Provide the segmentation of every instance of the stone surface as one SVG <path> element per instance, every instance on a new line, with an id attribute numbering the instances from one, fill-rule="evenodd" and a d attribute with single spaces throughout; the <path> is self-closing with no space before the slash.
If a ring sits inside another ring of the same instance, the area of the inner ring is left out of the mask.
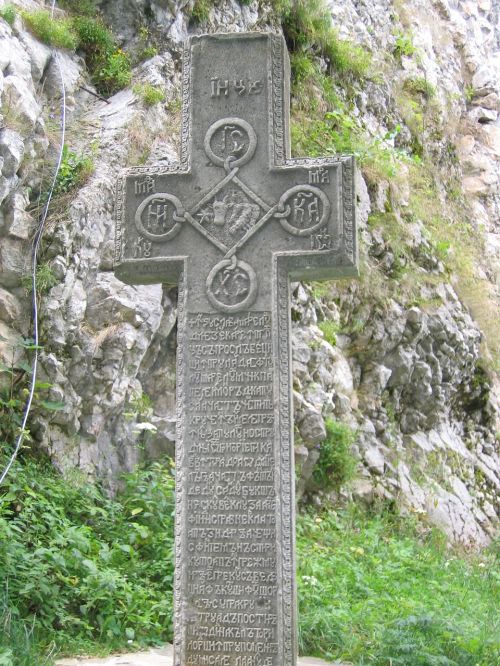
<path id="1" fill-rule="evenodd" d="M 193 38 L 185 49 L 181 164 L 177 166 L 129 169 L 118 187 L 115 275 L 130 283 L 179 282 L 177 344 L 176 537 L 174 663 L 199 665 L 212 656 L 228 663 L 236 655 L 252 658 L 258 652 L 269 666 L 293 666 L 296 662 L 296 621 L 294 567 L 294 504 L 289 342 L 289 276 L 321 279 L 357 275 L 353 160 L 349 157 L 313 160 L 290 158 L 288 122 L 289 64 L 284 40 L 272 34 L 244 33 Z M 306 391 L 304 403 L 310 406 L 298 420 L 305 438 L 318 443 L 326 437 L 324 422 L 317 414 L 317 405 L 323 405 L 328 393 L 319 387 Z"/>

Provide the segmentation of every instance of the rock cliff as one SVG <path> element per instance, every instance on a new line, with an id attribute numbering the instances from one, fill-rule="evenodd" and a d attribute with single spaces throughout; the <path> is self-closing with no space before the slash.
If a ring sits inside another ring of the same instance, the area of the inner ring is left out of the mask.
<path id="1" fill-rule="evenodd" d="M 314 113 L 335 136 L 356 135 L 358 213 L 361 231 L 362 278 L 357 283 L 295 284 L 292 309 L 296 447 L 299 498 L 322 503 L 328 492 L 314 475 L 331 420 L 347 424 L 354 434 L 351 452 L 359 463 L 357 477 L 336 493 L 369 502 L 389 501 L 444 529 L 452 541 L 480 545 L 488 543 L 498 521 L 500 477 L 498 408 L 500 249 L 500 7 L 489 0 L 328 0 L 327 7 L 339 39 L 371 54 L 370 72 L 360 81 L 342 79 L 319 50 L 310 49 L 317 77 L 307 84 L 318 100 Z M 132 468 L 138 461 L 174 452 L 176 291 L 159 285 L 129 287 L 118 281 L 112 271 L 114 187 L 121 166 L 175 161 L 178 147 L 180 56 L 183 39 L 195 32 L 290 29 L 277 10 L 278 3 L 222 1 L 101 0 L 97 6 L 123 48 L 133 58 L 132 83 L 105 100 L 95 96 L 82 53 L 48 46 L 28 30 L 26 14 L 44 6 L 33 0 L 0 5 L 0 53 L 0 352 L 7 367 L 24 355 L 18 339 L 31 336 L 29 261 L 31 243 L 53 172 L 60 131 L 61 98 L 60 71 L 65 83 L 67 125 L 65 166 L 68 188 L 60 187 L 49 214 L 40 261 L 41 382 L 48 409 L 38 400 L 29 423 L 33 439 L 62 471 L 76 467 L 114 487 L 121 470 Z M 312 117 L 298 86 L 292 100 L 301 123 L 294 135 L 299 150 Z M 68 181 L 87 163 L 88 179 L 78 188 Z M 324 101 L 325 76 L 330 82 L 339 106 Z M 156 104 L 145 93 L 161 90 Z M 294 72 L 305 84 L 296 60 Z"/>

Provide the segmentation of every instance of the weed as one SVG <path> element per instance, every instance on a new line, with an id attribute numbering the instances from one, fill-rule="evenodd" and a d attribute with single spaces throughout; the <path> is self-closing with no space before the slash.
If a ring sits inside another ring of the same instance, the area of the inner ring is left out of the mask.
<path id="1" fill-rule="evenodd" d="M 417 77 L 411 78 L 405 80 L 403 87 L 411 96 L 420 95 L 426 100 L 431 100 L 436 94 L 436 90 L 434 86 L 430 83 L 423 77 Z"/>
<path id="2" fill-rule="evenodd" d="M 339 491 L 342 487 L 354 478 L 356 470 L 357 462 L 351 452 L 351 447 L 355 440 L 355 432 L 347 425 L 328 418 L 325 423 L 328 437 L 321 443 L 319 458 L 313 473 L 313 479 L 322 489 Z"/>
<path id="3" fill-rule="evenodd" d="M 331 66 L 338 74 L 356 79 L 363 79 L 367 75 L 371 60 L 370 55 L 362 48 L 345 40 L 341 40 L 332 25 L 331 16 L 323 0 L 274 0 L 273 6 L 280 20 L 288 46 L 293 53 L 307 55 L 317 54 L 327 58 Z"/>
<path id="4" fill-rule="evenodd" d="M 145 105 L 149 107 L 165 101 L 165 94 L 162 88 L 148 84 L 141 84 L 134 86 L 133 91 L 141 98 Z"/>
<path id="5" fill-rule="evenodd" d="M 470 84 L 466 84 L 464 90 L 464 97 L 467 103 L 470 104 L 474 98 L 475 94 L 475 87 Z"/>
<path id="6" fill-rule="evenodd" d="M 137 471 L 124 477 L 122 490 L 114 500 L 106 498 L 99 489 L 76 475 L 62 478 L 48 462 L 25 458 L 0 492 L 0 591 L 4 599 L 2 612 L 30 629 L 32 661 L 15 663 L 43 664 L 52 644 L 54 652 L 94 652 L 126 645 L 151 644 L 172 638 L 172 610 L 174 481 L 170 466 L 153 465 L 150 469 Z M 16 649 L 11 635 L 0 640 L 0 652 Z"/>
<path id="7" fill-rule="evenodd" d="M 336 336 L 340 329 L 339 324 L 329 319 L 326 319 L 320 322 L 319 322 L 318 326 L 322 332 L 325 340 L 331 345 L 335 346 L 337 341 Z"/>
<path id="8" fill-rule="evenodd" d="M 52 287 L 58 284 L 58 280 L 54 274 L 49 263 L 42 263 L 37 266 L 36 275 L 37 294 L 40 295 L 48 293 Z M 21 282 L 27 293 L 31 293 L 33 286 L 32 277 L 30 274 L 23 277 Z"/>
<path id="9" fill-rule="evenodd" d="M 51 17 L 50 12 L 43 10 L 36 10 L 32 12 L 22 11 L 21 15 L 28 29 L 41 41 L 51 46 L 73 50 L 77 48 L 78 42 L 69 19 L 56 19 Z"/>
<path id="10" fill-rule="evenodd" d="M 402 32 L 397 32 L 395 35 L 395 41 L 393 49 L 393 53 L 400 61 L 403 56 L 407 57 L 411 57 L 415 53 L 416 49 L 413 43 L 411 34 Z"/>
<path id="11" fill-rule="evenodd" d="M 13 25 L 15 20 L 16 14 L 16 9 L 13 4 L 8 4 L 0 8 L 0 17 L 3 19 L 11 26 Z"/>
<path id="12" fill-rule="evenodd" d="M 121 49 L 118 49 L 108 57 L 102 67 L 94 72 L 93 79 L 97 88 L 106 95 L 111 95 L 130 84 L 131 80 L 131 64 L 129 55 Z"/>
<path id="13" fill-rule="evenodd" d="M 196 0 L 191 11 L 191 19 L 196 23 L 205 23 L 209 19 L 211 7 L 212 7 L 213 3 L 211 0 Z"/>
<path id="14" fill-rule="evenodd" d="M 80 187 L 86 182 L 94 170 L 94 161 L 91 155 L 78 154 L 68 148 L 65 144 L 63 148 L 62 158 L 54 190 L 54 195 L 66 193 L 73 189 Z"/>

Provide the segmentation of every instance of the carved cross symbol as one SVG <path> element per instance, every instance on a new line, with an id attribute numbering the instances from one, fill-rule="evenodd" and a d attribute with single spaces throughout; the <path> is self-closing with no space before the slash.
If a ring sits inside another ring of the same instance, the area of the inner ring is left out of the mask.
<path id="1" fill-rule="evenodd" d="M 293 666 L 296 661 L 294 554 L 294 482 L 290 386 L 289 279 L 327 279 L 357 275 L 353 157 L 291 159 L 289 145 L 289 63 L 284 40 L 275 34 L 249 33 L 192 37 L 184 54 L 182 143 L 180 164 L 129 169 L 118 182 L 115 271 L 119 278 L 130 283 L 172 282 L 179 284 L 177 396 L 175 630 L 175 666 Z"/>

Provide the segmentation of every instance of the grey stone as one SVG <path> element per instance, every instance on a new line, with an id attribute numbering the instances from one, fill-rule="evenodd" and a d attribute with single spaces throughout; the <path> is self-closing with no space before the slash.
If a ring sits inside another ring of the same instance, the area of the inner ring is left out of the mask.
<path id="1" fill-rule="evenodd" d="M 370 447 L 364 451 L 364 458 L 368 466 L 371 471 L 378 475 L 382 475 L 384 473 L 385 465 L 385 458 L 381 450 L 375 447 Z"/>
<path id="2" fill-rule="evenodd" d="M 0 320 L 2 320 L 9 324 L 13 323 L 21 316 L 22 306 L 18 299 L 10 292 L 0 287 Z"/>
<path id="3" fill-rule="evenodd" d="M 295 664 L 295 609 L 293 595 L 293 483 L 289 372 L 289 278 L 322 279 L 356 275 L 354 168 L 352 157 L 291 160 L 288 125 L 289 65 L 283 38 L 271 34 L 245 33 L 237 35 L 222 34 L 192 38 L 185 53 L 181 164 L 172 166 L 130 169 L 118 183 L 115 274 L 129 283 L 179 282 L 177 389 L 177 527 L 175 589 L 175 663 L 200 663 L 206 654 L 226 656 L 239 652 L 237 641 L 227 641 L 226 647 L 210 647 L 201 640 L 210 627 L 209 610 L 231 610 L 230 596 L 237 594 L 240 608 L 257 612 L 260 640 L 266 640 L 269 666 Z M 298 425 L 304 442 L 314 444 L 326 436 L 321 409 L 330 396 L 320 387 L 310 387 Z M 223 582 L 214 594 L 212 582 L 225 581 L 225 566 L 214 553 L 235 553 L 227 562 L 242 590 L 235 593 Z M 262 586 L 242 587 L 250 571 L 259 570 Z M 274 445 L 280 452 L 280 492 L 276 495 Z M 260 545 L 259 553 L 245 558 L 238 555 L 254 542 Z M 306 366 L 308 353 L 302 345 L 299 363 Z M 236 620 L 231 626 L 246 627 L 247 619 Z M 262 598 L 262 612 L 254 605 L 256 596 Z M 252 497 L 260 508 L 249 510 Z M 235 508 L 227 509 L 227 500 L 234 500 Z M 186 608 L 191 618 L 186 625 Z"/>

